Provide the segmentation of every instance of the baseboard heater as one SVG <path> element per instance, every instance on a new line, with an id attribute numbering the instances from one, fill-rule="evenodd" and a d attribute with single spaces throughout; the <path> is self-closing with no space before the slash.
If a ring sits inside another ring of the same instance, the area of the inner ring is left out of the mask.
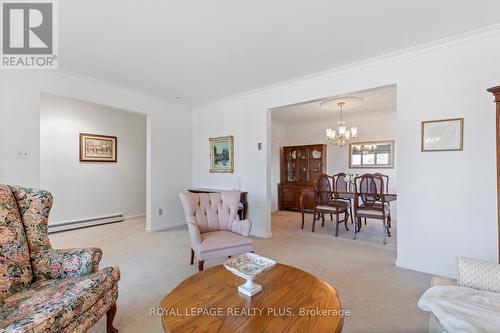
<path id="1" fill-rule="evenodd" d="M 122 214 L 117 214 L 115 215 L 105 216 L 101 217 L 86 219 L 79 220 L 75 221 L 65 222 L 52 225 L 49 224 L 48 228 L 48 232 L 52 233 L 70 230 L 83 228 L 105 224 L 120 222 L 124 221 L 124 218 Z"/>

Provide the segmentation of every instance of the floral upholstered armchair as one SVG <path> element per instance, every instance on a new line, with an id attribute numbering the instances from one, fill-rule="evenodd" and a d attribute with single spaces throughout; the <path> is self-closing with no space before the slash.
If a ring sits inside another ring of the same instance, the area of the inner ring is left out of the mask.
<path id="1" fill-rule="evenodd" d="M 52 205 L 52 195 L 47 191 L 4 185 L 0 185 L 0 332 L 85 332 L 105 314 L 107 315 L 107 333 L 119 332 L 111 325 L 116 312 L 116 304 L 120 274 L 118 267 L 109 267 L 99 270 L 98 266 L 103 252 L 98 248 L 58 250 L 52 248 L 47 233 L 48 216 Z"/>

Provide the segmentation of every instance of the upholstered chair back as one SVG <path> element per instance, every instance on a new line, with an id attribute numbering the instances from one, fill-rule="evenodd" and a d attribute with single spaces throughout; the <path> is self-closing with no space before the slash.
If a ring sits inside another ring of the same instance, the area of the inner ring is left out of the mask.
<path id="1" fill-rule="evenodd" d="M 240 191 L 225 191 L 220 193 L 202 193 L 198 194 L 188 192 L 180 194 L 181 201 L 188 223 L 192 223 L 198 226 L 200 233 L 215 231 L 231 231 L 231 226 L 234 221 L 239 219 L 237 214 L 240 201 Z"/>
<path id="2" fill-rule="evenodd" d="M 43 256 L 52 249 L 48 236 L 48 217 L 53 201 L 52 195 L 48 192 L 43 190 L 4 185 L 0 185 L 0 264 L 0 300 L 21 290 L 38 277 L 38 269 Z"/>
<path id="3" fill-rule="evenodd" d="M 10 187 L 6 185 L 0 185 L 0 302 L 11 295 L 25 288 L 32 282 L 33 278 L 32 270 L 30 262 L 30 253 L 27 239 L 16 199 Z"/>

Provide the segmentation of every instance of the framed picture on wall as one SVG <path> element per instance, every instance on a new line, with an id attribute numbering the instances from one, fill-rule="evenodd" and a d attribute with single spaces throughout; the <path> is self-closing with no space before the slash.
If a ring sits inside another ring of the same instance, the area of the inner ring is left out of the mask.
<path id="1" fill-rule="evenodd" d="M 234 145 L 233 136 L 225 136 L 223 137 L 209 138 L 210 160 L 210 173 L 234 173 Z"/>
<path id="2" fill-rule="evenodd" d="M 380 141 L 358 142 L 350 143 L 349 148 L 349 168 L 367 168 L 371 169 L 386 168 L 394 168 L 395 142 L 394 140 L 388 140 L 384 141 Z"/>
<path id="3" fill-rule="evenodd" d="M 463 151 L 463 132 L 464 118 L 455 118 L 453 119 L 436 120 L 428 121 L 423 121 L 421 127 L 421 152 L 446 151 Z"/>
<path id="4" fill-rule="evenodd" d="M 117 136 L 112 136 L 100 135 L 96 134 L 80 133 L 79 155 L 81 162 L 117 162 Z"/>

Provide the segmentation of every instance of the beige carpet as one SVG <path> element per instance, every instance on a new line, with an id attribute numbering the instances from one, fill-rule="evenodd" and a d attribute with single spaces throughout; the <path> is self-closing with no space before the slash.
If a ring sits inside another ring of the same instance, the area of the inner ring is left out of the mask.
<path id="1" fill-rule="evenodd" d="M 397 268 L 394 264 L 396 257 L 394 235 L 386 246 L 382 245 L 381 227 L 379 222 L 369 221 L 355 241 L 350 239 L 351 235 L 342 225 L 340 237 L 335 239 L 333 223 L 327 223 L 326 227 L 317 226 L 315 234 L 311 232 L 311 215 L 306 216 L 305 230 L 300 230 L 300 214 L 292 212 L 278 212 L 273 214 L 272 239 L 255 239 L 255 252 L 307 271 L 326 281 L 338 290 L 343 307 L 351 311 L 351 316 L 345 319 L 343 332 L 427 332 L 428 315 L 417 308 L 416 303 L 421 294 L 430 286 L 430 275 Z M 154 233 L 144 233 L 144 218 L 124 222 L 49 235 L 52 243 L 56 248 L 97 246 L 103 249 L 104 254 L 101 266 L 118 265 L 122 273 L 119 289 L 118 311 L 115 323 L 121 333 L 152 332 L 163 332 L 160 319 L 149 315 L 149 308 L 158 306 L 163 296 L 184 279 L 197 271 L 196 265 L 189 266 L 189 242 L 187 230 L 183 228 Z M 105 332 L 105 318 L 88 332 Z M 218 260 L 205 262 L 206 267 L 222 263 Z"/>

